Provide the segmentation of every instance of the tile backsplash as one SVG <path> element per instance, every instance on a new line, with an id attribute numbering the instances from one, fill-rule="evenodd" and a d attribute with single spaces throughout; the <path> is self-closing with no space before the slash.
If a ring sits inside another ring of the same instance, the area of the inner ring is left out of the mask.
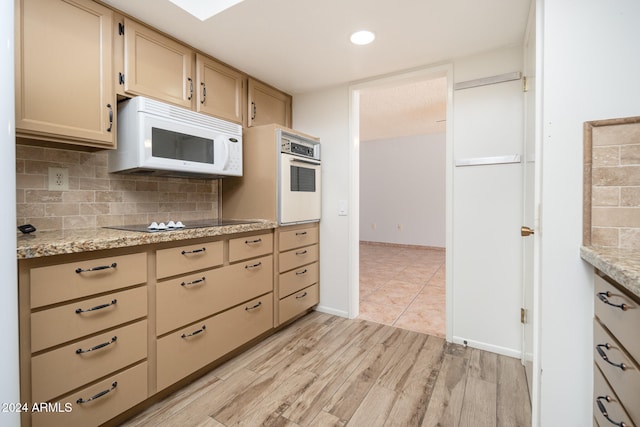
<path id="1" fill-rule="evenodd" d="M 31 223 L 39 230 L 61 230 L 131 224 L 144 224 L 152 221 L 218 219 L 218 202 L 219 180 L 211 180 L 182 178 L 148 177 L 107 173 L 108 151 L 84 152 L 17 144 L 16 152 L 17 225 Z M 69 173 L 69 191 L 48 191 L 48 173 L 49 167 L 67 168 Z"/>
<path id="2" fill-rule="evenodd" d="M 585 220 L 590 219 L 590 229 L 585 228 L 585 243 L 593 246 L 636 249 L 640 249 L 640 117 L 588 122 L 585 127 L 585 205 L 589 201 L 590 209 L 588 213 L 585 208 Z M 590 196 L 587 195 L 590 186 Z M 590 168 L 590 175 L 586 174 Z"/>

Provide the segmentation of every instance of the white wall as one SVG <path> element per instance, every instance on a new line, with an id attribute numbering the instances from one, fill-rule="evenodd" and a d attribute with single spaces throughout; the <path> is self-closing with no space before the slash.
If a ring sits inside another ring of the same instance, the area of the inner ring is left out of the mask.
<path id="1" fill-rule="evenodd" d="M 0 71 L 3 81 L 0 85 L 0 162 L 0 199 L 5 207 L 0 210 L 0 223 L 6 225 L 0 229 L 0 269 L 4 278 L 0 291 L 0 323 L 2 327 L 2 345 L 0 345 L 0 364 L 2 371 L 0 385 L 0 403 L 19 402 L 18 324 L 17 303 L 16 238 L 15 187 L 14 87 L 10 82 L 14 82 L 14 21 L 14 1 L 2 1 L 0 5 Z M 19 413 L 0 413 L 0 426 L 19 426 Z"/>
<path id="2" fill-rule="evenodd" d="M 542 376 L 540 425 L 584 426 L 592 423 L 592 387 L 593 351 L 592 344 L 593 290 L 591 269 L 580 258 L 582 215 L 583 121 L 640 115 L 640 56 L 638 52 L 640 4 L 637 0 L 537 0 L 543 12 L 543 61 L 540 75 L 543 87 L 542 227 L 540 231 L 542 244 L 540 305 L 541 353 Z"/>
<path id="3" fill-rule="evenodd" d="M 431 134 L 389 139 L 360 142 L 360 240 L 366 241 L 441 247 L 445 247 L 445 160 L 446 134 Z"/>
<path id="4" fill-rule="evenodd" d="M 322 215 L 320 231 L 320 276 L 321 290 L 318 310 L 346 317 L 348 316 L 350 298 L 347 283 L 353 263 L 359 261 L 350 258 L 349 241 L 350 229 L 349 222 L 351 217 L 358 215 L 357 200 L 349 200 L 349 187 L 351 179 L 350 167 L 349 120 L 349 93 L 348 86 L 340 86 L 320 92 L 295 96 L 293 100 L 293 121 L 295 129 L 319 137 L 321 141 L 322 169 Z M 347 216 L 338 216 L 338 204 L 341 199 L 349 202 L 349 211 Z M 355 231 L 357 240 L 357 228 Z"/>

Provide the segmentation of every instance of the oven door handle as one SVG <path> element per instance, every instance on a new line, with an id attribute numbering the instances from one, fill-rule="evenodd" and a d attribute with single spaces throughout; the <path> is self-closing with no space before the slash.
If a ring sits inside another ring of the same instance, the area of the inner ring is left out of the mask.
<path id="1" fill-rule="evenodd" d="M 292 163 L 298 162 L 302 163 L 309 164 L 316 166 L 320 166 L 322 164 L 318 162 L 308 161 L 310 160 L 305 160 L 293 158 L 289 160 Z"/>

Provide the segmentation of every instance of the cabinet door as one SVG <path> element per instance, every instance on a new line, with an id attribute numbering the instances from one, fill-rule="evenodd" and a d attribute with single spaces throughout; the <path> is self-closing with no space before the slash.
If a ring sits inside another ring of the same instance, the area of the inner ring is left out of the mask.
<path id="1" fill-rule="evenodd" d="M 18 136 L 96 147 L 113 148 L 115 144 L 115 95 L 113 87 L 112 50 L 112 11 L 90 0 L 23 0 L 17 3 L 16 38 L 16 132 Z"/>
<path id="2" fill-rule="evenodd" d="M 291 127 L 292 104 L 290 96 L 271 87 L 249 78 L 248 87 L 248 97 L 249 103 L 248 126 L 256 126 L 274 123 L 282 125 L 286 127 Z"/>
<path id="3" fill-rule="evenodd" d="M 243 98 L 243 84 L 244 78 L 242 74 L 211 59 L 196 53 L 197 83 L 197 111 L 219 117 L 223 119 L 242 124 Z"/>
<path id="4" fill-rule="evenodd" d="M 125 39 L 124 64 L 124 90 L 127 94 L 136 95 L 144 95 L 191 109 L 191 102 L 195 89 L 192 73 L 192 65 L 194 54 L 191 49 L 132 20 L 125 18 L 124 35 Z"/>

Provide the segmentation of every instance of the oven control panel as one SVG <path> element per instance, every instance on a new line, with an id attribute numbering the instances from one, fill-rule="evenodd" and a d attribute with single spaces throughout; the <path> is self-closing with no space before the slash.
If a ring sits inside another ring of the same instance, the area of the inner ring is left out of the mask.
<path id="1" fill-rule="evenodd" d="M 281 137 L 281 152 L 318 160 L 320 160 L 320 144 L 315 141 L 303 139 L 299 137 L 294 137 L 283 133 Z"/>

